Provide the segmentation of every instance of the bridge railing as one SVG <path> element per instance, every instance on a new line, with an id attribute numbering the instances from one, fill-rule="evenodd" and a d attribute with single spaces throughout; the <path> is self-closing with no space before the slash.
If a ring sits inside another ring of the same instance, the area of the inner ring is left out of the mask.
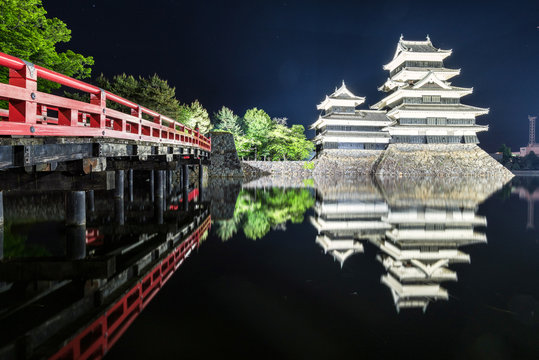
<path id="1" fill-rule="evenodd" d="M 92 85 L 0 52 L 0 65 L 9 69 L 9 84 L 0 83 L 0 100 L 8 100 L 10 111 L 0 110 L 0 135 L 45 136 L 101 137 L 186 145 L 211 151 L 211 140 L 198 132 L 168 117 Z M 90 94 L 90 103 L 37 91 L 37 78 L 44 79 Z M 107 100 L 120 104 L 130 109 L 131 115 L 107 107 Z M 48 115 L 47 110 L 57 111 L 58 117 L 53 119 Z M 153 121 L 143 119 L 143 113 L 150 117 Z"/>

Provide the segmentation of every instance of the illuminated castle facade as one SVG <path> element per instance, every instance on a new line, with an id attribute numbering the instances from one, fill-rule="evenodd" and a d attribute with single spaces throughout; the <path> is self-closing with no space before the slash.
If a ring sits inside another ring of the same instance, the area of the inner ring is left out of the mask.
<path id="1" fill-rule="evenodd" d="M 387 94 L 384 98 L 372 106 L 370 110 L 356 110 L 366 99 L 349 92 L 344 84 L 332 94 L 326 97 L 316 108 L 322 112 L 318 120 L 310 127 L 316 131 L 315 142 L 318 155 L 323 150 L 336 149 L 383 150 L 391 143 L 424 144 L 478 144 L 477 132 L 488 131 L 488 126 L 476 124 L 476 116 L 488 114 L 489 109 L 472 106 L 461 103 L 461 98 L 472 93 L 474 89 L 454 86 L 449 80 L 460 74 L 460 69 L 452 69 L 444 67 L 444 61 L 453 51 L 434 47 L 428 35 L 425 41 L 406 41 L 401 36 L 392 60 L 382 67 L 389 72 L 389 78 L 379 89 Z"/>

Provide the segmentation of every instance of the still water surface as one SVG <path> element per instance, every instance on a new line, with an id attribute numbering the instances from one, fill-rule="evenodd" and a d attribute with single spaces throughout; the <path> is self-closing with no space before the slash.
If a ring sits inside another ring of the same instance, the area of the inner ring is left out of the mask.
<path id="1" fill-rule="evenodd" d="M 496 193 L 494 185 L 475 181 L 404 181 L 377 183 L 365 179 L 354 183 L 331 183 L 319 188 L 300 189 L 244 187 L 238 195 L 233 219 L 215 221 L 209 238 L 160 296 L 112 352 L 111 356 L 184 356 L 196 358 L 231 356 L 246 358 L 333 358 L 344 356 L 373 358 L 412 357 L 507 359 L 539 357 L 539 235 L 535 229 L 535 220 L 524 197 L 533 197 L 536 184 L 528 179 L 516 179 L 513 184 Z M 148 340 L 153 346 L 133 346 Z"/>
<path id="2" fill-rule="evenodd" d="M 94 211 L 89 210 L 87 195 L 87 230 L 99 231 L 101 238 L 92 244 L 86 231 L 85 261 L 115 255 L 116 268 L 108 280 L 71 279 L 80 290 L 68 292 L 72 301 L 82 301 L 90 294 L 94 301 L 80 317 L 85 319 L 64 328 L 65 335 L 36 348 L 44 354 L 65 350 L 74 336 L 102 315 L 100 311 L 119 299 L 139 281 L 141 302 L 132 323 L 119 325 L 122 331 L 110 346 L 103 342 L 108 358 L 334 358 L 338 357 L 373 358 L 405 357 L 453 359 L 539 359 L 539 234 L 535 228 L 534 199 L 539 197 L 539 182 L 531 178 L 516 178 L 506 186 L 482 179 L 366 179 L 292 182 L 212 183 L 205 185 L 199 193 L 198 183 L 186 191 L 165 183 L 163 204 L 151 198 L 148 189 L 148 174 L 135 174 L 133 200 L 128 189 L 120 201 L 114 188 L 95 190 Z M 26 228 L 25 252 L 49 252 L 41 257 L 77 255 L 69 246 L 59 246 L 55 238 L 68 238 L 61 213 L 56 222 L 45 219 Z M 4 325 L 13 320 L 13 308 L 22 305 L 14 290 L 21 283 L 4 283 L 2 332 L 8 332 Z M 162 285 L 148 282 L 147 269 L 155 269 L 156 261 L 169 257 L 170 252 L 158 250 L 167 242 L 173 254 L 171 272 L 161 266 Z M 6 232 L 21 237 L 20 225 L 8 218 L 15 212 L 6 208 Z M 43 300 L 38 315 L 42 318 L 59 310 Z M 123 269 L 127 278 L 124 288 L 114 285 L 114 278 Z M 26 331 L 40 324 L 20 314 L 18 319 L 28 323 Z M 103 318 L 113 327 L 118 315 Z M 5 208 L 12 198 L 7 191 L 4 197 Z M 39 204 L 39 193 L 32 192 L 34 204 Z M 116 214 L 123 211 L 123 225 Z M 4 257 L 9 243 L 6 235 Z"/>

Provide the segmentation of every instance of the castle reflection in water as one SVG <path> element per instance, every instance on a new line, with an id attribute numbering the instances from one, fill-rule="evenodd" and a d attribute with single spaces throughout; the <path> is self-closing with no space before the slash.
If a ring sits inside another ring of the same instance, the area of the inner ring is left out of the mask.
<path id="1" fill-rule="evenodd" d="M 450 268 L 452 263 L 470 263 L 470 256 L 461 248 L 488 242 L 484 231 L 487 224 L 485 217 L 476 215 L 478 205 L 497 189 L 496 185 L 485 180 L 464 178 L 447 180 L 434 178 L 414 179 L 393 178 L 373 180 L 367 178 L 351 183 L 342 183 L 335 186 L 318 186 L 315 214 L 310 220 L 318 232 L 316 242 L 329 254 L 339 261 L 342 267 L 348 256 L 363 252 L 363 244 L 367 242 L 378 248 L 377 259 L 387 272 L 381 278 L 381 282 L 389 288 L 397 311 L 407 308 L 421 308 L 424 312 L 431 301 L 442 299 L 447 300 L 449 296 L 448 291 L 441 286 L 442 282 L 457 281 L 457 273 Z"/>
<path id="2" fill-rule="evenodd" d="M 470 255 L 465 251 L 468 247 L 487 243 L 485 232 L 487 224 L 486 218 L 476 214 L 478 206 L 504 184 L 487 178 L 397 178 L 375 179 L 366 177 L 352 180 L 334 180 L 313 181 L 316 194 L 314 213 L 309 220 L 317 231 L 316 242 L 326 254 L 333 257 L 342 267 L 352 255 L 364 253 L 364 246 L 375 246 L 377 250 L 376 258 L 387 272 L 379 280 L 389 289 L 397 311 L 408 308 L 418 308 L 426 311 L 430 301 L 449 299 L 449 294 L 441 283 L 458 280 L 457 272 L 450 267 L 456 263 L 471 263 Z M 264 181 L 259 181 L 250 185 L 255 188 Z"/>

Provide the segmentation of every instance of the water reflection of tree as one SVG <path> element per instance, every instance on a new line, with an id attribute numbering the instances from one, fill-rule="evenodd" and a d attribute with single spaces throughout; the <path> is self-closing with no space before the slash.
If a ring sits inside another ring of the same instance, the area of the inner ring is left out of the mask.
<path id="1" fill-rule="evenodd" d="M 314 198 L 310 191 L 306 189 L 285 189 L 274 188 L 267 190 L 242 190 L 239 195 L 236 204 L 233 218 L 226 220 L 217 221 L 217 233 L 220 238 L 225 241 L 233 237 L 241 227 L 247 238 L 254 240 L 261 238 L 267 234 L 271 228 L 274 228 L 290 220 L 293 223 L 301 223 L 304 218 L 304 214 L 306 210 L 314 205 Z"/>

